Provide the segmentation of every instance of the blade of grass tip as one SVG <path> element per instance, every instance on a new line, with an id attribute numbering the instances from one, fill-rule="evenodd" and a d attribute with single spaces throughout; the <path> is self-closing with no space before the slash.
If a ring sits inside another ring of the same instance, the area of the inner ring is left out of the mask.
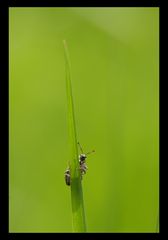
<path id="1" fill-rule="evenodd" d="M 68 129 L 69 133 L 70 153 L 70 159 L 69 164 L 71 176 L 71 186 L 70 184 L 71 192 L 72 216 L 72 220 L 73 230 L 75 232 L 86 232 L 85 214 L 84 211 L 83 193 L 82 189 L 81 178 L 79 169 L 78 152 L 77 140 L 76 133 L 76 129 L 74 112 L 74 108 L 72 90 L 71 84 L 70 67 L 70 63 L 67 45 L 65 40 L 63 41 L 64 47 L 65 58 L 66 74 L 66 90 L 67 94 L 68 116 Z"/>

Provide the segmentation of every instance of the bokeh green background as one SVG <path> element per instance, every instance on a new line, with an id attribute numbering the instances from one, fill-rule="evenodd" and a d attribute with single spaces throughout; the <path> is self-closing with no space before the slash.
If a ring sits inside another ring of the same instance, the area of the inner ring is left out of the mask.
<path id="1" fill-rule="evenodd" d="M 10 130 L 9 201 L 9 232 L 72 232 L 70 188 L 65 185 L 64 174 L 69 157 L 68 148 L 68 140 L 64 53 L 62 40 L 66 39 L 69 48 L 72 70 L 72 81 L 78 138 L 86 152 L 95 148 L 96 153 L 89 156 L 87 163 L 89 169 L 83 180 L 83 188 L 87 227 L 88 232 L 156 232 L 156 228 L 159 209 L 159 120 L 158 114 L 159 107 L 159 8 L 9 8 L 9 61 Z"/>

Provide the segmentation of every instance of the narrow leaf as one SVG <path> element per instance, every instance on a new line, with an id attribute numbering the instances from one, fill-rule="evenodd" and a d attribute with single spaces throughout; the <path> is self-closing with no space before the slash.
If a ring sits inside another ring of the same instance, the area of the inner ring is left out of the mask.
<path id="1" fill-rule="evenodd" d="M 65 57 L 66 79 L 66 85 L 68 113 L 68 129 L 69 133 L 68 136 L 70 148 L 70 157 L 69 164 L 71 176 L 71 186 L 70 184 L 71 192 L 72 216 L 73 230 L 75 232 L 86 232 L 86 227 L 85 218 L 84 207 L 83 196 L 80 171 L 79 170 L 78 149 L 77 142 L 76 127 L 75 123 L 74 106 L 73 99 L 71 82 L 70 69 L 70 63 L 67 45 L 65 40 L 63 41 L 64 47 Z"/>

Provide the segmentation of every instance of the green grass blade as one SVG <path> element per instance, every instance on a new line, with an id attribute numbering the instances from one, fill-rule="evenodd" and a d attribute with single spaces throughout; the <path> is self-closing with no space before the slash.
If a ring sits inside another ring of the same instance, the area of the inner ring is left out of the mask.
<path id="1" fill-rule="evenodd" d="M 63 42 L 64 44 L 65 59 L 66 71 L 66 90 L 67 94 L 68 116 L 68 129 L 69 133 L 70 155 L 70 159 L 69 164 L 71 175 L 71 195 L 72 213 L 73 231 L 76 232 L 86 232 L 86 226 L 85 219 L 84 206 L 83 197 L 82 186 L 80 176 L 79 166 L 78 155 L 78 149 L 77 142 L 76 129 L 74 112 L 74 108 L 72 90 L 71 84 L 70 67 L 70 63 L 67 46 L 65 39 Z"/>

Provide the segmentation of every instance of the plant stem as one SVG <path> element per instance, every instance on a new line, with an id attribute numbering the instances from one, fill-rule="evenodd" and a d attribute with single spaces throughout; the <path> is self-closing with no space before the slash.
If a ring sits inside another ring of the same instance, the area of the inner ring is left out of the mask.
<path id="1" fill-rule="evenodd" d="M 74 109 L 72 90 L 71 84 L 70 67 L 70 63 L 67 45 L 65 40 L 63 41 L 64 47 L 65 56 L 66 74 L 66 90 L 67 94 L 68 116 L 68 129 L 69 133 L 70 153 L 70 159 L 69 163 L 71 178 L 71 186 L 70 184 L 71 192 L 72 216 L 72 220 L 73 230 L 75 232 L 86 232 L 86 228 L 85 217 L 84 209 L 83 194 L 81 180 L 81 174 L 79 170 L 78 151 L 76 132 Z"/>

